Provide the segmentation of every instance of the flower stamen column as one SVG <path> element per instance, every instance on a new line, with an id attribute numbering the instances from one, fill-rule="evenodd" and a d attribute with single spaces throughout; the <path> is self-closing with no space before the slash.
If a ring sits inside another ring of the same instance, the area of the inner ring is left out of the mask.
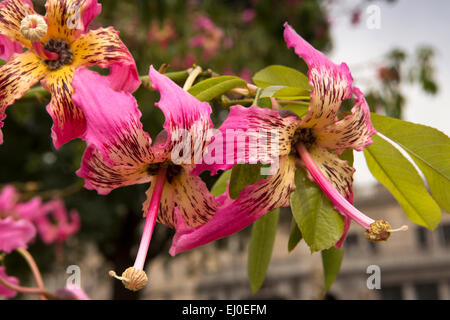
<path id="1" fill-rule="evenodd" d="M 133 291 L 137 291 L 143 288 L 147 284 L 148 280 L 147 276 L 144 270 L 144 266 L 149 247 L 156 221 L 160 205 L 161 198 L 166 178 L 167 171 L 167 167 L 163 166 L 159 171 L 154 181 L 155 184 L 148 212 L 146 218 L 145 224 L 138 252 L 134 266 L 126 269 L 120 278 L 114 271 L 110 271 L 110 276 L 114 277 L 122 282 L 126 288 Z"/>
<path id="2" fill-rule="evenodd" d="M 366 229 L 365 235 L 368 240 L 375 241 L 386 241 L 390 236 L 392 232 L 399 231 L 406 231 L 408 226 L 403 226 L 397 229 L 393 230 L 388 222 L 384 220 L 378 220 L 376 221 L 365 215 L 347 201 L 333 186 L 323 174 L 313 160 L 307 149 L 303 143 L 299 142 L 296 146 L 297 151 L 308 171 L 314 180 L 331 201 L 337 210 L 342 214 L 349 217 Z"/>

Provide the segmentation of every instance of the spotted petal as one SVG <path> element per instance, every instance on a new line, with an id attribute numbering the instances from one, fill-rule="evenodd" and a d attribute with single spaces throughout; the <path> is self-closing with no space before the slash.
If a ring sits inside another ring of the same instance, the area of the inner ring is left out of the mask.
<path id="1" fill-rule="evenodd" d="M 8 61 L 13 54 L 22 52 L 22 46 L 19 42 L 12 41 L 8 38 L 0 34 L 0 59 L 3 60 Z"/>
<path id="2" fill-rule="evenodd" d="M 12 284 L 17 285 L 19 284 L 19 280 L 15 277 L 8 276 L 6 273 L 5 267 L 4 266 L 0 266 L 0 276 L 7 281 Z M 16 296 L 17 294 L 17 292 L 8 288 L 4 287 L 0 284 L 0 297 L 8 298 L 12 298 Z"/>
<path id="3" fill-rule="evenodd" d="M 299 118 L 293 114 L 288 114 L 284 118 L 276 111 L 255 106 L 248 108 L 236 105 L 231 107 L 228 117 L 219 129 L 214 137 L 214 141 L 209 145 L 207 155 L 211 155 L 210 164 L 202 164 L 197 166 L 194 172 L 199 173 L 205 170 L 209 170 L 213 175 L 219 170 L 227 170 L 237 163 L 254 163 L 259 162 L 268 163 L 282 156 L 288 155 L 291 151 L 292 138 L 300 123 Z M 222 153 L 217 157 L 211 154 Z"/>
<path id="4" fill-rule="evenodd" d="M 353 194 L 352 190 L 353 176 L 355 169 L 348 165 L 347 161 L 341 159 L 335 154 L 330 152 L 322 147 L 315 146 L 310 148 L 309 152 L 314 162 L 325 176 L 332 184 L 335 188 L 337 190 L 351 203 L 353 203 Z"/>
<path id="5" fill-rule="evenodd" d="M 10 39 L 11 41 L 20 43 L 26 47 L 30 48 L 31 46 L 30 41 L 25 39 L 20 32 L 20 28 L 21 22 L 25 16 L 25 5 L 28 5 L 28 14 L 35 14 L 31 0 L 5 0 L 0 3 L 0 34 Z"/>
<path id="6" fill-rule="evenodd" d="M 215 213 L 218 205 L 214 198 L 207 188 L 205 184 L 199 177 L 191 175 L 186 168 L 181 168 L 180 174 L 172 178 L 168 177 L 165 183 L 161 199 L 160 208 L 157 221 L 172 228 L 177 228 L 179 218 L 183 219 L 183 225 L 191 227 L 196 227 L 207 223 Z M 143 206 L 144 215 L 147 213 L 154 187 L 152 185 L 147 192 L 147 199 Z"/>
<path id="7" fill-rule="evenodd" d="M 76 73 L 73 80 L 75 91 L 73 98 L 75 103 L 83 112 L 87 121 L 87 126 L 83 138 L 88 145 L 82 160 L 82 166 L 76 173 L 86 180 L 86 188 L 95 189 L 101 194 L 107 194 L 112 190 L 122 186 L 148 182 L 150 178 L 147 172 L 148 164 L 162 160 L 163 155 L 151 148 L 151 138 L 143 129 L 140 121 L 141 113 L 133 96 L 127 93 L 115 91 L 109 87 L 108 79 L 81 67 Z"/>
<path id="8" fill-rule="evenodd" d="M 30 87 L 32 86 L 47 73 L 47 68 L 35 54 L 31 52 L 25 52 L 25 53 L 14 55 L 8 62 L 8 63 L 0 67 L 0 144 L 3 144 L 3 136 L 1 132 L 3 125 L 2 119 L 3 121 L 6 117 L 5 112 L 6 107 L 14 103 L 15 100 L 23 96 Z"/>
<path id="9" fill-rule="evenodd" d="M 280 165 L 278 172 L 269 178 L 261 180 L 255 184 L 245 187 L 238 199 L 234 201 L 229 198 L 225 200 L 214 216 L 206 224 L 196 228 L 184 227 L 179 229 L 174 237 L 170 251 L 171 256 L 182 252 L 187 251 L 221 238 L 228 236 L 245 228 L 264 215 L 276 208 L 289 205 L 289 195 L 295 188 L 294 176 L 295 174 L 295 166 L 293 157 L 287 156 L 281 158 Z"/>
<path id="10" fill-rule="evenodd" d="M 108 28 L 102 28 L 91 31 L 83 35 L 73 43 L 72 48 L 74 55 L 73 65 L 76 67 L 97 65 L 103 68 L 111 67 L 111 73 L 109 78 L 111 82 L 111 86 L 116 90 L 123 90 L 129 92 L 134 92 L 140 85 L 140 80 L 134 60 L 130 52 L 120 39 L 117 32 L 112 27 Z"/>
<path id="11" fill-rule="evenodd" d="M 352 94 L 352 87 L 353 79 L 347 65 L 343 63 L 339 66 L 330 61 L 324 54 L 314 48 L 300 36 L 296 33 L 294 29 L 286 23 L 285 26 L 284 37 L 288 47 L 294 47 L 296 54 L 305 60 L 309 68 L 308 76 L 309 82 L 313 89 L 311 93 L 311 100 L 309 109 L 303 120 L 303 126 L 309 128 L 314 127 L 319 128 L 324 127 L 336 121 L 338 109 L 343 101 L 350 98 Z"/>
<path id="12" fill-rule="evenodd" d="M 356 96 L 355 99 L 356 103 L 352 109 L 352 113 L 343 119 L 331 125 L 320 130 L 316 130 L 316 134 L 318 139 L 317 144 L 328 149 L 334 150 L 339 153 L 346 149 L 351 148 L 358 151 L 362 151 L 366 147 L 372 143 L 371 136 L 376 133 L 376 132 L 370 120 L 370 110 L 362 92 L 354 86 L 353 91 Z"/>
<path id="13" fill-rule="evenodd" d="M 43 39 L 44 41 L 50 38 L 67 40 L 70 42 L 74 41 L 78 36 L 86 31 L 90 23 L 101 11 L 101 5 L 97 3 L 97 0 L 47 0 L 46 5 L 46 19 L 48 26 L 47 36 Z"/>
<path id="14" fill-rule="evenodd" d="M 72 100 L 73 89 L 72 84 L 72 80 L 75 68 L 67 66 L 52 72 L 48 73 L 44 80 L 42 81 L 42 85 L 50 92 L 52 97 L 51 101 L 46 108 L 53 120 L 52 137 L 55 148 L 58 149 L 64 144 L 71 140 L 79 137 L 84 133 L 86 126 L 86 122 L 83 113 L 79 108 L 75 106 Z"/>
<path id="15" fill-rule="evenodd" d="M 26 220 L 21 220 L 15 221 L 12 217 L 8 217 L 0 220 L 0 250 L 9 253 L 18 248 L 27 248 L 27 244 L 34 239 L 36 234 L 36 230 L 32 223 Z"/>
<path id="16" fill-rule="evenodd" d="M 201 102 L 181 88 L 167 77 L 159 73 L 151 65 L 149 76 L 151 82 L 154 89 L 160 92 L 161 99 L 156 105 L 162 110 L 165 116 L 165 121 L 164 128 L 168 133 L 167 143 L 165 147 L 167 150 L 174 151 L 172 155 L 178 157 L 178 150 L 184 151 L 183 147 L 188 146 L 186 153 L 179 155 L 184 159 L 176 159 L 172 156 L 172 161 L 179 161 L 183 164 L 192 164 L 201 162 L 203 151 L 208 143 L 209 136 L 207 131 L 213 127 L 210 117 L 212 111 L 210 105 L 205 102 Z M 186 143 L 186 139 L 190 139 L 190 143 Z"/>

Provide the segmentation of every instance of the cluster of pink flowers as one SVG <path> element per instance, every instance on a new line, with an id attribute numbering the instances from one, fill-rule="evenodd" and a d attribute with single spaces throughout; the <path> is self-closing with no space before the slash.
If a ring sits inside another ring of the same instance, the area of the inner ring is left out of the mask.
<path id="1" fill-rule="evenodd" d="M 0 33 L 10 39 L 0 38 L 3 53 L 16 50 L 10 42 L 20 42 L 28 51 L 12 55 L 0 72 L 0 120 L 4 119 L 4 109 L 22 95 L 39 79 L 45 76 L 44 86 L 52 92 L 52 101 L 48 108 L 55 122 L 52 134 L 56 147 L 80 136 L 87 144 L 77 175 L 85 179 L 85 187 L 104 195 L 117 188 L 150 182 L 143 208 L 146 221 L 135 263 L 120 276 L 110 272 L 132 290 L 140 290 L 147 281 L 144 264 L 155 224 L 159 222 L 177 230 L 169 253 L 173 255 L 192 249 L 241 230 L 272 210 L 288 205 L 291 192 L 296 188 L 294 178 L 296 170 L 306 170 L 310 178 L 322 189 L 345 219 L 345 231 L 335 247 L 341 247 L 352 219 L 363 226 L 369 239 L 376 241 L 387 239 L 392 231 L 388 223 L 371 219 L 353 207 L 352 185 L 354 168 L 337 156 L 347 149 L 360 151 L 372 143 L 371 136 L 376 133 L 371 123 L 369 109 L 362 92 L 353 85 L 353 78 L 346 64 L 336 65 L 302 38 L 286 23 L 284 27 L 284 40 L 309 66 L 308 78 L 311 89 L 309 110 L 303 118 L 286 110 L 277 110 L 276 100 L 272 108 L 231 106 L 229 116 L 219 129 L 220 134 L 230 130 L 278 131 L 277 149 L 280 153 L 270 158 L 279 165 L 270 176 L 244 188 L 237 199 L 232 199 L 227 191 L 215 198 L 198 175 L 206 169 L 215 175 L 219 170 L 228 170 L 242 160 L 226 152 L 246 148 L 229 139 L 205 138 L 213 127 L 210 105 L 197 99 L 151 66 L 149 76 L 152 87 L 160 93 L 160 101 L 156 104 L 166 117 L 163 129 L 154 142 L 143 128 L 137 102 L 131 94 L 140 84 L 133 58 L 112 28 L 87 31 L 87 25 L 101 11 L 97 1 L 48 0 L 45 19 L 34 12 L 28 0 L 4 0 L 0 5 Z M 0 221 L 0 249 L 7 252 L 24 246 L 35 237 L 36 228 L 45 243 L 62 242 L 79 228 L 78 215 L 72 211 L 70 220 L 60 200 L 42 204 L 38 198 L 23 204 L 18 203 L 13 189 L 6 187 L 2 194 L 3 214 Z M 198 35 L 191 39 L 191 47 L 202 47 L 205 61 L 219 50 L 225 33 L 206 16 L 199 16 L 195 24 Z M 73 30 L 66 25 L 68 8 L 75 3 L 81 7 L 81 25 Z M 223 159 L 231 159 L 226 163 L 208 163 L 196 157 L 212 151 L 223 154 Z M 342 102 L 351 98 L 356 102 L 348 116 L 340 120 L 337 115 Z M 155 33 L 155 40 L 162 44 L 176 36 L 168 25 L 167 30 Z M 95 64 L 111 68 L 111 74 L 106 78 L 85 67 Z M 265 162 L 269 155 L 263 154 L 256 159 L 243 158 L 244 162 Z M 53 225 L 48 218 L 51 211 L 58 224 Z M 179 156 L 193 160 L 185 163 L 177 162 Z M 250 21 L 254 15 L 247 11 L 243 18 Z M 250 150 L 240 150 L 246 156 Z"/>
<path id="2" fill-rule="evenodd" d="M 162 49 L 166 49 L 171 42 L 177 40 L 178 36 L 172 20 L 165 20 L 161 26 L 159 22 L 155 21 L 151 23 L 147 38 L 149 42 L 156 42 Z"/>
<path id="3" fill-rule="evenodd" d="M 205 61 L 207 61 L 220 50 L 224 37 L 224 32 L 222 29 L 215 25 L 213 21 L 207 16 L 201 15 L 195 20 L 194 25 L 197 35 L 190 39 L 189 43 L 190 47 L 195 48 L 200 48 L 203 50 L 202 57 Z"/>
<path id="4" fill-rule="evenodd" d="M 26 249 L 31 242 L 33 242 L 38 234 L 40 238 L 45 244 L 53 244 L 60 245 L 80 229 L 80 219 L 78 213 L 74 210 L 68 212 L 62 200 L 56 199 L 47 202 L 43 202 L 41 198 L 37 197 L 25 202 L 20 201 L 21 194 L 12 186 L 8 185 L 3 188 L 0 193 L 0 251 L 9 253 L 19 248 Z M 5 288 L 0 285 L 0 296 L 10 297 L 14 292 Z M 3 266 L 0 271 L 5 277 L 5 271 Z M 17 278 L 14 282 L 18 282 Z"/>

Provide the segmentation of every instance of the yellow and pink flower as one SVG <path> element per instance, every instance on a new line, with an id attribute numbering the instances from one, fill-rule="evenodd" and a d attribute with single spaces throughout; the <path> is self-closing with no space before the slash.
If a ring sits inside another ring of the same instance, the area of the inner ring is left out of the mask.
<path id="1" fill-rule="evenodd" d="M 0 68 L 0 128 L 2 127 L 6 108 L 20 98 L 35 84 L 42 78 L 42 84 L 51 94 L 52 98 L 47 110 L 53 120 L 52 137 L 56 148 L 75 138 L 79 137 L 84 133 L 86 126 L 85 118 L 81 110 L 72 103 L 72 78 L 76 69 L 95 65 L 112 69 L 108 78 L 113 89 L 133 92 L 139 87 L 140 81 L 133 58 L 112 27 L 88 30 L 89 23 L 101 12 L 101 5 L 95 0 L 47 0 L 45 17 L 35 13 L 31 0 L 5 0 L 0 3 L 0 48 L 8 62 Z M 0 144 L 3 144 L 3 135 L 0 129 Z M 22 53 L 18 46 L 28 49 Z"/>

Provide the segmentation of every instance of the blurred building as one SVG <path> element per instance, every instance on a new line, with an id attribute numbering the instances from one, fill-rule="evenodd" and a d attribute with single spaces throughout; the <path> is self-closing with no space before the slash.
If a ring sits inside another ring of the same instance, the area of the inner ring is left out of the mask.
<path id="1" fill-rule="evenodd" d="M 399 232 L 392 235 L 388 242 L 372 243 L 365 239 L 363 229 L 357 225 L 353 225 L 345 243 L 345 254 L 341 270 L 336 281 L 325 298 L 330 299 L 450 299 L 450 216 L 444 213 L 442 222 L 435 232 L 431 232 L 408 221 L 403 211 L 391 195 L 383 187 L 377 187 L 365 195 L 358 189 L 356 206 L 362 211 L 373 218 L 389 220 L 393 227 L 407 224 L 410 229 L 406 232 Z M 282 212 L 272 259 L 265 282 L 256 296 L 251 294 L 247 273 L 247 248 L 249 240 L 249 229 L 227 238 L 224 249 L 217 249 L 217 245 L 211 244 L 174 258 L 161 257 L 153 262 L 148 269 L 150 281 L 142 298 L 161 299 L 323 299 L 322 291 L 323 285 L 321 257 L 319 253 L 311 254 L 303 240 L 292 253 L 288 253 L 287 246 L 289 234 L 289 212 Z M 381 289 L 368 289 L 367 280 L 374 273 L 366 269 L 373 264 L 380 267 Z"/>

